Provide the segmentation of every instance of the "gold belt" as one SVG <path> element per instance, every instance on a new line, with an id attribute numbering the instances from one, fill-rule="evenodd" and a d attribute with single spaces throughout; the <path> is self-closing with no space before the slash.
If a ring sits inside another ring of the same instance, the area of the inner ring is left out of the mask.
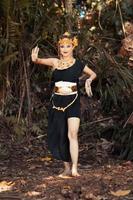
<path id="1" fill-rule="evenodd" d="M 71 92 L 73 92 L 77 91 L 77 85 L 73 85 L 75 86 L 67 86 L 67 88 L 71 89 Z M 54 92 L 59 93 L 60 93 L 60 88 L 62 87 L 59 87 L 55 86 L 54 88 Z"/>
<path id="2" fill-rule="evenodd" d="M 59 107 L 55 106 L 53 100 L 52 101 L 52 105 L 53 107 L 51 108 L 58 110 L 58 111 L 62 111 L 65 112 L 65 110 L 73 104 L 76 100 L 78 96 L 78 94 L 77 92 L 75 97 L 67 106 L 63 107 Z"/>

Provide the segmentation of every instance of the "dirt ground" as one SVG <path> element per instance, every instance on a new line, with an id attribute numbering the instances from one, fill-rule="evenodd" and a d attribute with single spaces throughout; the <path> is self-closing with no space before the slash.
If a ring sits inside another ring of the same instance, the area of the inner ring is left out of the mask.
<path id="1" fill-rule="evenodd" d="M 20 143 L 14 141 L 15 139 L 10 131 L 10 129 L 1 119 L 0 128 L 0 200 L 87 200 L 133 200 L 133 163 L 129 161 L 121 161 L 114 157 L 110 157 L 104 152 L 102 150 L 100 146 L 100 151 L 97 152 L 95 148 L 96 145 L 92 143 L 89 143 L 90 135 L 88 140 L 84 134 L 80 133 L 80 141 L 79 139 L 80 146 L 79 167 L 80 177 L 69 177 L 64 179 L 57 176 L 61 173 L 63 166 L 63 162 L 59 161 L 53 159 L 47 149 L 46 138 L 38 138 L 30 136 L 30 140 L 22 141 L 22 139 Z"/>
<path id="2" fill-rule="evenodd" d="M 129 161 L 119 161 L 115 159 L 108 159 L 108 161 L 98 164 L 98 163 L 87 158 L 87 153 L 85 160 L 83 160 L 82 151 L 80 152 L 79 167 L 80 177 L 71 177 L 63 179 L 58 177 L 58 174 L 62 171 L 63 167 L 62 162 L 52 159 L 50 155 L 45 148 L 37 143 L 36 145 L 29 145 L 28 147 L 23 145 L 16 145 L 10 152 L 10 156 L 5 159 L 3 158 L 0 163 L 0 200 L 70 200 L 83 200 L 87 199 L 92 200 L 133 200 L 133 163 Z"/>

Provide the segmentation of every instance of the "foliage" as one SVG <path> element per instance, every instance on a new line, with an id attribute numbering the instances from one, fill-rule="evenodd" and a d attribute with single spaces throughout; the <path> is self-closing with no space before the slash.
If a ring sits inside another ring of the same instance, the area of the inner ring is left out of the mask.
<path id="1" fill-rule="evenodd" d="M 109 132 L 111 136 L 108 140 L 115 141 L 115 146 L 119 145 L 119 156 L 123 159 L 132 159 L 133 155 L 132 146 L 132 125 L 125 128 L 122 127 L 121 124 L 130 114 L 132 112 L 133 98 L 132 100 L 133 92 L 133 73 L 132 69 L 128 65 L 128 61 L 126 57 L 122 58 L 119 54 L 119 50 L 121 46 L 121 40 L 125 37 L 124 26 L 124 22 L 128 21 L 132 21 L 131 13 L 133 12 L 132 3 L 130 0 L 128 1 L 95 1 L 87 1 L 88 9 L 88 15 L 86 19 L 82 19 L 81 23 L 82 27 L 80 34 L 80 38 L 81 44 L 79 48 L 80 58 L 84 57 L 90 67 L 91 66 L 97 73 L 97 79 L 93 85 L 93 89 L 94 95 L 101 103 L 103 112 L 104 112 L 105 116 L 111 115 L 115 115 L 119 116 L 119 120 L 113 129 L 109 127 L 103 127 L 98 131 L 100 136 L 103 131 L 107 132 L 105 138 L 108 138 Z"/>
<path id="2" fill-rule="evenodd" d="M 121 159 L 133 160 L 133 147 L 132 149 L 133 143 L 133 128 L 131 124 L 129 124 L 125 127 L 124 127 L 120 124 L 115 124 L 115 125 L 111 127 L 106 129 L 106 132 L 105 130 L 100 134 L 106 138 L 110 139 L 114 144 L 114 148 L 113 153 L 119 156 L 120 160 Z"/>
<path id="3" fill-rule="evenodd" d="M 96 89 L 96 93 L 99 97 L 102 105 L 103 110 L 107 112 L 108 113 L 114 111 L 118 112 L 125 114 L 129 112 L 130 112 L 130 108 L 126 105 L 129 103 L 132 104 L 132 100 L 131 98 L 132 94 L 133 78 L 132 72 L 129 68 L 128 70 L 126 63 L 120 61 L 119 57 L 116 57 L 112 56 L 105 50 L 100 47 L 98 48 L 97 46 L 97 52 L 93 52 L 93 55 L 91 57 L 93 61 L 94 59 L 94 63 L 96 63 L 96 69 L 98 76 L 97 84 Z M 123 108 L 122 112 L 121 108 Z"/>
<path id="4" fill-rule="evenodd" d="M 125 34 L 123 26 L 124 26 L 124 21 L 131 20 L 131 13 L 132 7 L 130 6 L 131 10 L 128 10 L 131 1 L 127 1 L 130 3 L 126 5 L 126 1 L 113 1 L 115 0 L 97 1 L 90 0 L 86 2 L 88 9 L 86 12 L 86 17 L 83 19 L 81 19 L 81 28 L 79 37 L 81 42 L 79 49 L 79 57 L 83 58 L 87 61 L 88 65 L 92 67 L 97 74 L 97 79 L 94 85 L 93 89 L 94 93 L 101 102 L 103 111 L 107 113 L 114 112 L 119 113 L 119 115 L 124 116 L 130 113 L 133 102 L 132 103 L 133 87 L 133 76 L 132 69 L 128 65 L 128 59 L 122 58 L 119 54 L 121 43 L 122 38 L 124 38 Z M 123 14 L 126 13 L 126 15 Z"/>
<path id="5" fill-rule="evenodd" d="M 133 147 L 132 149 L 133 143 L 133 139 L 132 134 L 133 136 L 133 131 L 132 126 L 128 126 L 128 127 L 124 128 L 124 130 L 121 130 L 120 133 L 120 137 L 117 142 L 117 139 L 116 141 L 119 145 L 119 142 L 121 146 L 120 157 L 122 159 L 133 160 Z"/>
<path id="6" fill-rule="evenodd" d="M 76 5 L 71 15 L 65 8 L 64 1 L 47 1 L 25 0 L 21 1 L 1 0 L 0 5 L 0 81 L 1 85 L 0 89 L 4 90 L 1 103 L 3 115 L 13 118 L 10 121 L 16 135 L 19 134 L 20 138 L 30 132 L 31 133 L 36 136 L 43 134 L 43 130 L 46 130 L 47 122 L 47 113 L 48 101 L 50 97 L 50 87 L 49 83 L 51 78 L 51 71 L 42 69 L 32 63 L 30 57 L 31 49 L 38 44 L 40 48 L 39 55 L 41 57 L 58 56 L 57 42 L 59 35 L 68 30 L 75 34 L 77 34 L 80 41 L 79 46 L 75 52 L 75 56 L 76 56 L 87 61 L 88 65 L 97 72 L 97 79 L 92 86 L 93 87 L 94 97 L 101 102 L 102 108 L 106 114 L 117 113 L 123 120 L 130 112 L 132 105 L 132 94 L 133 76 L 132 71 L 128 66 L 126 58 L 123 58 L 118 55 L 121 44 L 121 41 L 125 35 L 123 25 L 125 21 L 132 21 L 132 11 L 131 0 L 109 0 L 95 1 L 93 0 L 81 1 L 86 7 L 86 14 L 84 18 L 80 18 L 80 13 L 82 9 L 80 5 Z"/>
<path id="7" fill-rule="evenodd" d="M 40 55 L 45 54 L 46 56 L 53 55 L 57 54 L 57 50 L 55 47 L 58 39 L 57 36 L 66 29 L 65 20 L 66 20 L 66 16 L 61 5 L 48 1 L 33 1 L 27 0 L 19 2 L 7 0 L 9 1 L 2 0 L 0 3 L 1 14 L 0 19 L 1 24 L 0 27 L 0 41 L 2 45 L 0 50 L 1 54 L 0 59 L 0 82 L 2 83 L 1 88 L 4 89 L 5 93 L 3 97 L 3 108 L 4 114 L 9 115 L 14 113 L 13 109 L 9 108 L 9 103 L 11 106 L 11 100 L 16 99 L 17 101 L 17 107 L 16 114 L 22 115 L 24 117 L 28 116 L 29 126 L 32 120 L 32 112 L 31 87 L 31 82 L 34 81 L 36 83 L 35 79 L 40 82 L 41 78 L 44 82 L 45 81 L 49 80 L 50 74 L 47 69 L 47 73 L 43 72 L 43 74 L 39 72 L 37 76 L 33 75 L 36 68 L 30 61 L 30 54 L 31 50 L 34 46 L 38 44 L 40 48 Z M 37 88 L 38 84 L 36 86 L 34 85 Z"/>

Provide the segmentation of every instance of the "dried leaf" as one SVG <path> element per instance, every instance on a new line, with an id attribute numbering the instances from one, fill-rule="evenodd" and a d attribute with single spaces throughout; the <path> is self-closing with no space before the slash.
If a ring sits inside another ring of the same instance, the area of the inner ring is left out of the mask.
<path id="1" fill-rule="evenodd" d="M 45 158 L 40 158 L 41 161 L 51 161 L 53 159 L 50 157 L 43 157 Z"/>
<path id="2" fill-rule="evenodd" d="M 8 181 L 1 181 L 0 183 L 0 187 L 11 186 L 15 185 L 14 184 L 12 181 L 6 182 Z"/>
<path id="3" fill-rule="evenodd" d="M 34 191 L 30 191 L 26 194 L 28 194 L 28 196 L 36 196 L 40 194 L 40 192 Z"/>
<path id="4" fill-rule="evenodd" d="M 10 182 L 5 181 L 1 181 L 0 184 L 0 192 L 6 191 L 11 189 L 13 187 L 14 183 L 10 181 Z"/>
<path id="5" fill-rule="evenodd" d="M 72 188 L 68 185 L 64 185 L 63 188 L 64 189 L 70 189 Z"/>
<path id="6" fill-rule="evenodd" d="M 129 195 L 128 194 L 132 191 L 130 190 L 118 190 L 115 192 L 111 191 L 111 194 L 118 197 L 123 196 Z"/>

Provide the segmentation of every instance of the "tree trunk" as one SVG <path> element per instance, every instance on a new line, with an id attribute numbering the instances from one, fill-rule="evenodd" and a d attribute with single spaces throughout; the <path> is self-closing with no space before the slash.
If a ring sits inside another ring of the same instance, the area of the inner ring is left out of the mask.
<path id="1" fill-rule="evenodd" d="M 67 28 L 69 32 L 72 32 L 72 23 L 73 25 L 71 18 L 73 11 L 73 2 L 74 4 L 75 0 L 66 0 L 65 3 L 66 12 L 68 13 L 68 16 L 66 20 Z"/>
<path id="2" fill-rule="evenodd" d="M 22 63 L 23 63 L 24 73 L 25 81 L 27 96 L 28 110 L 28 126 L 30 130 L 30 128 L 32 123 L 32 119 L 31 114 L 32 113 L 31 108 L 31 96 L 30 85 L 29 70 L 29 62 L 27 57 L 25 56 L 24 49 L 21 49 Z"/>
<path id="3" fill-rule="evenodd" d="M 66 0 L 65 3 L 65 5 L 67 13 L 71 14 L 72 12 L 72 5 L 73 1 L 71 0 Z"/>

